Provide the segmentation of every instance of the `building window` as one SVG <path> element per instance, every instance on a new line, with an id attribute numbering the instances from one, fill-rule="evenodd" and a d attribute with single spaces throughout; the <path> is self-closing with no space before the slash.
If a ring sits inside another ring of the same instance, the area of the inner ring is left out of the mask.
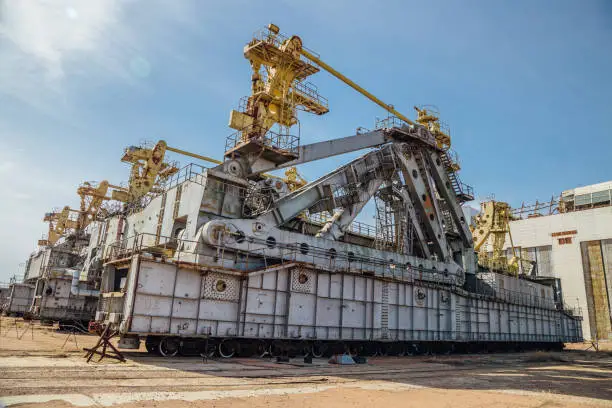
<path id="1" fill-rule="evenodd" d="M 559 245 L 570 244 L 572 243 L 572 237 L 565 237 L 563 238 L 559 238 L 558 241 Z"/>

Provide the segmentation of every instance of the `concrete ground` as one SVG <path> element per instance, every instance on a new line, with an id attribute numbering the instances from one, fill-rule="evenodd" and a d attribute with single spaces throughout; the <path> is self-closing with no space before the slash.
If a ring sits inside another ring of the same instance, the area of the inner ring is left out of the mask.
<path id="1" fill-rule="evenodd" d="M 321 359 L 308 366 L 296 358 L 289 363 L 276 363 L 270 360 L 238 358 L 204 362 L 201 358 L 189 357 L 164 358 L 151 356 L 142 350 L 127 352 L 128 361 L 124 363 L 108 360 L 86 364 L 81 348 L 93 345 L 98 338 L 86 335 L 69 336 L 53 329 L 2 317 L 0 324 L 0 405 L 31 407 L 115 406 L 123 408 L 142 407 L 232 407 L 269 408 L 293 406 L 308 407 L 451 407 L 455 408 L 474 407 L 589 407 L 612 406 L 612 353 L 585 351 L 586 345 L 573 345 L 573 350 L 560 353 L 528 353 L 369 358 L 367 365 L 345 366 L 331 365 Z"/>

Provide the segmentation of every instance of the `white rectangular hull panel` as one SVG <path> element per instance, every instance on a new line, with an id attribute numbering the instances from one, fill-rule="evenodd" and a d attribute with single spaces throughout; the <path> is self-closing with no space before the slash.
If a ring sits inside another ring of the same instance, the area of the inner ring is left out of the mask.
<path id="1" fill-rule="evenodd" d="M 122 315 L 120 328 L 122 334 L 233 337 L 277 339 L 387 341 L 439 341 L 462 342 L 484 341 L 523 342 L 572 342 L 581 338 L 580 321 L 555 309 L 552 302 L 538 305 L 514 303 L 501 293 L 498 299 L 479 296 L 451 287 L 348 273 L 332 273 L 291 266 L 242 275 L 234 273 L 210 272 L 137 257 L 133 260 L 125 296 L 120 307 Z"/>

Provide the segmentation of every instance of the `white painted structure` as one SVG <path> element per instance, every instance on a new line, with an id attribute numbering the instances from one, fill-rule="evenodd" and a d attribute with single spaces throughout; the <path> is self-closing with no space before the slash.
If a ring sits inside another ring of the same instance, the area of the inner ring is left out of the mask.
<path id="1" fill-rule="evenodd" d="M 67 234 L 52 246 L 41 247 L 31 254 L 26 263 L 25 274 L 23 283 L 13 284 L 7 303 L 7 313 L 26 313 L 32 317 L 44 320 L 72 322 L 73 321 L 89 321 L 94 317 L 99 293 L 94 287 L 93 279 L 89 279 L 87 272 L 95 257 L 95 251 L 86 251 L 92 232 L 98 234 L 98 222 L 92 222 L 84 232 Z"/>
<path id="2" fill-rule="evenodd" d="M 33 285 L 21 283 L 13 283 L 10 287 L 10 293 L 7 307 L 5 312 L 9 315 L 22 315 L 29 311 L 34 291 Z"/>
<path id="3" fill-rule="evenodd" d="M 434 138 L 425 128 L 401 127 L 376 129 L 374 149 L 292 192 L 283 180 L 263 177 L 258 173 L 345 153 L 352 140 L 356 151 L 363 148 L 363 134 L 346 137 L 340 150 L 325 142 L 300 146 L 299 153 L 279 147 L 276 140 L 247 139 L 218 166 L 210 170 L 189 165 L 167 181 L 165 188 L 143 206 L 106 218 L 91 237 L 88 249 L 102 261 L 86 274 L 101 276 L 100 298 L 95 321 L 118 331 L 124 345 L 135 348 L 144 336 L 148 351 L 172 356 L 193 339 L 200 349 L 216 345 L 220 356 L 232 356 L 237 348 L 259 344 L 257 352 L 303 346 L 318 355 L 321 341 L 333 347 L 361 342 L 356 346 L 409 347 L 415 342 L 450 348 L 482 343 L 495 347 L 557 347 L 563 343 L 582 341 L 580 318 L 557 302 L 550 283 L 478 271 L 472 237 L 462 205 L 473 198 L 470 188 L 461 183 L 449 156 L 438 148 Z M 371 199 L 377 204 L 376 235 L 366 236 L 350 226 Z M 326 216 L 321 224 L 312 215 Z"/>
<path id="4" fill-rule="evenodd" d="M 101 296 L 96 315 L 96 321 L 114 324 L 123 336 L 164 336 L 260 339 L 279 339 L 307 341 L 502 342 L 573 342 L 582 340 L 580 320 L 558 309 L 551 286 L 496 273 L 469 274 L 474 281 L 467 291 L 462 287 L 464 280 L 452 264 L 406 255 L 386 253 L 383 263 L 371 264 L 382 253 L 373 248 L 328 240 L 320 241 L 328 247 L 318 248 L 315 237 L 286 231 L 265 230 L 264 237 L 274 237 L 276 242 L 294 242 L 307 244 L 280 247 L 256 242 L 228 242 L 241 248 L 239 253 L 213 245 L 215 237 L 204 225 L 217 220 L 209 212 L 227 212 L 231 216 L 236 209 L 227 191 L 220 197 L 213 177 L 223 177 L 220 173 L 209 170 L 201 175 L 184 180 L 153 199 L 143 210 L 125 217 L 113 217 L 100 224 L 100 231 L 92 234 L 92 246 L 103 242 L 102 254 L 106 264 L 101 283 Z M 259 221 L 232 219 L 232 226 L 257 234 Z M 152 248 L 165 246 L 179 248 L 174 257 L 168 258 Z M 187 233 L 197 238 L 193 241 L 173 238 Z M 267 267 L 265 259 L 278 263 Z M 155 235 L 159 225 L 163 234 Z M 126 237 L 125 231 L 135 235 Z"/>
<path id="5" fill-rule="evenodd" d="M 216 271 L 137 255 L 132 260 L 130 273 L 120 293 L 105 293 L 97 318 L 119 324 L 121 334 L 141 335 L 156 335 L 234 337 L 263 339 L 376 341 L 533 342 L 578 341 L 581 337 L 579 321 L 556 310 L 552 289 L 548 286 L 495 273 L 484 273 L 477 278 L 480 287 L 490 287 L 492 296 L 481 295 L 450 286 L 432 285 L 422 280 L 419 271 L 396 268 L 393 272 L 364 274 L 362 269 L 325 270 L 292 261 L 278 266 L 248 273 L 220 269 Z M 111 285 L 112 277 L 109 273 L 103 285 Z"/>
<path id="6" fill-rule="evenodd" d="M 584 336 L 589 340 L 592 336 L 591 327 L 593 316 L 589 316 L 589 282 L 585 282 L 585 260 L 584 243 L 600 241 L 606 283 L 604 289 L 608 295 L 609 309 L 600 311 L 608 313 L 612 308 L 612 261 L 612 205 L 592 208 L 544 216 L 539 216 L 510 222 L 511 232 L 515 247 L 521 248 L 521 256 L 529 258 L 543 264 L 538 266 L 538 276 L 552 276 L 561 280 L 564 302 L 570 306 L 581 308 L 584 318 L 582 323 Z M 580 197 L 586 194 L 597 197 L 610 194 L 612 182 L 565 191 L 561 198 L 572 196 L 576 201 L 576 206 L 586 200 Z M 506 240 L 508 247 L 510 240 Z"/>

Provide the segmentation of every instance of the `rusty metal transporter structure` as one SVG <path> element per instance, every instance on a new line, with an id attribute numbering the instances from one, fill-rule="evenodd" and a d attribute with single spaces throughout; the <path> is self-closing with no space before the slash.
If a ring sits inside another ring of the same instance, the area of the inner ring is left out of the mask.
<path id="1" fill-rule="evenodd" d="M 89 246 L 96 250 L 100 271 L 83 270 L 87 274 L 101 274 L 100 298 L 95 321 L 120 335 L 120 347 L 135 348 L 143 338 L 148 350 L 166 356 L 191 352 L 212 355 L 307 353 L 317 356 L 332 352 L 387 353 L 481 349 L 553 348 L 582 340 L 580 317 L 564 307 L 552 285 L 479 268 L 471 234 L 461 205 L 472 198 L 471 190 L 459 181 L 456 163 L 434 128 L 393 117 L 370 132 L 301 146 L 298 137 L 282 131 L 291 125 L 296 106 L 320 115 L 326 111 L 324 102 L 312 89 L 299 82 L 319 69 L 305 60 L 299 37 L 281 37 L 275 25 L 263 36 L 255 38 L 244 48 L 254 70 L 253 91 L 240 112 L 232 112 L 230 125 L 239 131 L 229 137 L 224 162 L 210 169 L 190 164 L 172 177 L 144 209 L 107 218 L 93 227 Z M 264 173 L 366 149 L 365 154 L 294 190 L 287 181 Z M 365 228 L 355 220 L 370 200 L 376 203 L 377 227 Z M 289 75 L 282 69 L 298 71 L 305 75 Z M 266 76 L 257 74 L 263 65 L 267 66 Z M 281 126 L 278 132 L 271 130 L 274 124 Z"/>

